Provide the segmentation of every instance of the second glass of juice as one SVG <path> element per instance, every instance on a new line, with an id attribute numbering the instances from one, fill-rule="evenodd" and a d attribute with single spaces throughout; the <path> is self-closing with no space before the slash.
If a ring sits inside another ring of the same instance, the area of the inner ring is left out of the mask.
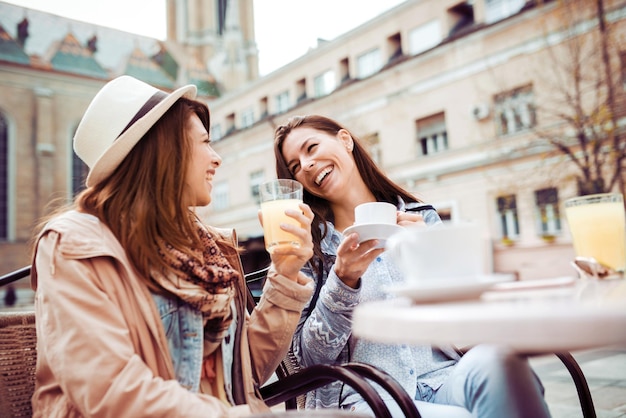
<path id="1" fill-rule="evenodd" d="M 623 195 L 618 193 L 604 193 L 577 197 L 565 201 L 565 207 L 566 215 L 573 241 L 575 252 L 577 256 L 593 258 L 602 265 L 612 268 L 623 275 L 626 268 L 626 217 L 623 199 Z"/>

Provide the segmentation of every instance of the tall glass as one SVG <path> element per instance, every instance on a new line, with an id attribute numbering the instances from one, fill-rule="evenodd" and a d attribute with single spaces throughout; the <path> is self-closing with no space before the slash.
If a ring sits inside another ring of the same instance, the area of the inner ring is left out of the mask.
<path id="1" fill-rule="evenodd" d="M 577 256 L 594 258 L 598 262 L 619 272 L 623 275 L 626 268 L 626 219 L 623 195 L 618 193 L 606 193 L 576 197 L 565 201 L 565 211 L 573 241 L 575 252 Z"/>
<path id="2" fill-rule="evenodd" d="M 275 248 L 285 245 L 299 247 L 301 244 L 298 238 L 292 234 L 279 228 L 281 224 L 292 224 L 300 227 L 300 222 L 284 214 L 286 209 L 292 209 L 300 212 L 299 203 L 302 203 L 303 189 L 302 184 L 294 180 L 286 179 L 278 179 L 260 184 L 261 207 L 265 244 L 267 251 L 271 253 Z"/>

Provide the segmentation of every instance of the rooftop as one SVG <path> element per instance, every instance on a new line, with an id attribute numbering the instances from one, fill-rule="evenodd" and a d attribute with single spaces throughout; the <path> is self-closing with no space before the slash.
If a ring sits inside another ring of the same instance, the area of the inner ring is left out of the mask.
<path id="1" fill-rule="evenodd" d="M 206 67 L 200 63 L 195 63 L 194 68 L 181 78 L 179 73 L 183 65 L 175 58 L 181 56 L 178 46 L 174 43 L 75 20 L 36 10 L 17 6 L 0 1 L 0 63 L 7 63 L 50 71 L 107 80 L 125 74 L 134 76 L 154 85 L 167 89 L 174 89 L 181 79 L 186 83 L 191 81 L 198 86 L 200 95 L 209 96 L 219 96 L 215 80 Z"/>

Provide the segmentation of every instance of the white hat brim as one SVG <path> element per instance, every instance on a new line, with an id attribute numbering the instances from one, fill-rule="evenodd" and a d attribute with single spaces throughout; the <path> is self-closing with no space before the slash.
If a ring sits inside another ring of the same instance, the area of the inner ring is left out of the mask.
<path id="1" fill-rule="evenodd" d="M 86 185 L 89 186 L 96 184 L 110 176 L 138 142 L 149 130 L 170 108 L 179 98 L 184 97 L 191 99 L 195 99 L 197 92 L 197 88 L 193 85 L 186 85 L 174 91 L 156 105 L 143 116 L 135 122 L 113 142 L 111 146 L 98 158 L 91 168 L 86 179 Z"/>

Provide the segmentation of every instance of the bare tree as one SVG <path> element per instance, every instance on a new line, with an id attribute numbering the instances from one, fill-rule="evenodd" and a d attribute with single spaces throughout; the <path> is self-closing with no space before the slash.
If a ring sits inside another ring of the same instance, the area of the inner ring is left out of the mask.
<path id="1" fill-rule="evenodd" d="M 617 30 L 626 26 L 626 21 L 617 14 L 606 13 L 604 0 L 562 0 L 551 17 L 553 26 L 557 25 L 546 38 L 551 45 L 545 50 L 550 62 L 550 74 L 542 74 L 546 92 L 545 98 L 536 104 L 536 112 L 542 123 L 533 128 L 537 137 L 548 143 L 553 151 L 573 163 L 575 168 L 579 195 L 608 192 L 617 189 L 624 193 L 624 170 L 626 163 L 626 135 L 622 120 L 626 113 L 622 72 L 622 53 Z M 612 11 L 626 7 L 623 2 L 612 1 Z M 618 16 L 612 21 L 607 20 L 607 14 Z"/>

